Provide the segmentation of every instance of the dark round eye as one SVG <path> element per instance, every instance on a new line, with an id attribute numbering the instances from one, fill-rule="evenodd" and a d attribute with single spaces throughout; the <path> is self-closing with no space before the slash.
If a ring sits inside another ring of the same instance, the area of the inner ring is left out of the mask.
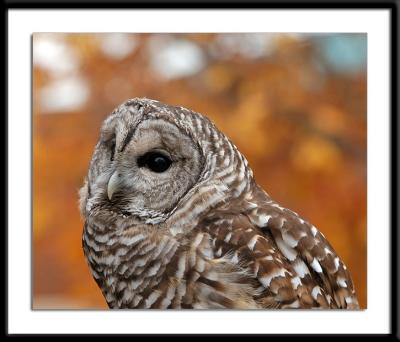
<path id="1" fill-rule="evenodd" d="M 171 159 L 168 157 L 158 152 L 149 152 L 139 158 L 138 161 L 138 166 L 141 167 L 146 167 L 150 169 L 150 170 L 154 172 L 161 173 L 165 171 L 169 168 L 172 163 Z"/>

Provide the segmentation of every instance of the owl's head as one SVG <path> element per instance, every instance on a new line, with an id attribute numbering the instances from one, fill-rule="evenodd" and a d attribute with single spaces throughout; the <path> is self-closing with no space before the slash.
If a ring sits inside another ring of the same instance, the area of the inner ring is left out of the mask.
<path id="1" fill-rule="evenodd" d="M 80 192 L 81 200 L 81 211 L 84 216 L 119 217 L 151 224 L 161 223 L 171 218 L 181 219 L 190 211 L 198 214 L 227 200 L 227 196 L 236 197 L 247 189 L 251 173 L 246 161 L 233 144 L 206 118 L 199 114 L 184 108 L 170 106 L 150 99 L 132 99 L 117 107 L 104 122 L 101 129 L 100 138 L 95 148 L 85 183 Z"/>

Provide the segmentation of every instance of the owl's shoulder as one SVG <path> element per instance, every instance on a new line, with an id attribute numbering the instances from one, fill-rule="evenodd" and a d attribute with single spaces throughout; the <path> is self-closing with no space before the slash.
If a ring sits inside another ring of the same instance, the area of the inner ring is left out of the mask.
<path id="1" fill-rule="evenodd" d="M 261 190 L 246 199 L 241 212 L 232 214 L 220 214 L 204 220 L 202 229 L 209 235 L 215 258 L 227 258 L 233 263 L 245 269 L 252 279 L 256 279 L 262 290 L 259 300 L 263 301 L 262 307 L 268 306 L 271 301 L 281 308 L 290 307 L 357 308 L 358 306 L 351 278 L 345 266 L 327 240 L 315 227 L 304 220 L 294 212 L 282 207 L 270 199 L 268 195 Z"/>
<path id="2" fill-rule="evenodd" d="M 241 269 L 247 278 L 257 290 L 252 297 L 257 303 L 258 307 L 271 308 L 285 308 L 315 305 L 314 301 L 307 289 L 314 285 L 311 279 L 300 279 L 290 262 L 280 251 L 271 233 L 267 230 L 263 230 L 253 224 L 245 214 L 239 214 L 211 220 L 203 227 L 203 231 L 208 233 L 216 260 L 220 259 Z M 303 301 L 299 302 L 299 293 L 303 295 Z"/>

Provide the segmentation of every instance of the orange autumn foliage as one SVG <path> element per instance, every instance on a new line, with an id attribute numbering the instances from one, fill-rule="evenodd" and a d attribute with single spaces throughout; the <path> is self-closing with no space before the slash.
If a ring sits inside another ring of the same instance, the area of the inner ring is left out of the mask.
<path id="1" fill-rule="evenodd" d="M 227 52 L 221 48 L 220 55 L 213 53 L 218 37 L 213 34 L 169 34 L 168 41 L 184 40 L 196 45 L 203 55 L 203 67 L 194 73 L 174 78 L 163 78 L 155 71 L 150 54 L 155 52 L 148 47 L 155 35 L 147 34 L 134 35 L 135 47 L 123 57 L 113 58 L 102 52 L 102 36 L 98 34 L 62 34 L 62 44 L 70 49 L 79 62 L 75 69 L 57 74 L 43 64 L 35 64 L 33 70 L 33 308 L 106 308 L 105 301 L 90 274 L 81 247 L 82 222 L 78 208 L 78 191 L 83 181 L 102 122 L 115 106 L 129 98 L 138 97 L 154 98 L 167 103 L 184 106 L 205 114 L 233 141 L 247 158 L 258 182 L 278 202 L 295 211 L 318 227 L 328 239 L 351 271 L 361 306 L 367 307 L 366 259 L 367 255 L 366 184 L 366 142 L 367 136 L 366 101 L 367 91 L 365 70 L 350 74 L 321 71 L 315 61 L 319 56 L 312 41 L 298 40 L 288 35 L 275 35 L 273 42 L 274 49 L 263 56 L 251 57 L 238 53 Z M 43 105 L 49 100 L 43 90 L 54 82 L 72 74 L 84 79 L 88 92 L 85 102 L 79 106 L 68 110 L 50 110 Z M 34 34 L 34 47 L 42 37 L 61 40 L 59 36 Z"/>

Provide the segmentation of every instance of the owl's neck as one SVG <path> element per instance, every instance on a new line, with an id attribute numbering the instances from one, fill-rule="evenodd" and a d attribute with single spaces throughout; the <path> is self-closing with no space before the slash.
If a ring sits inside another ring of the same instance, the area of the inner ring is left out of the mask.
<path id="1" fill-rule="evenodd" d="M 162 281 L 165 270 L 178 248 L 178 242 L 174 239 L 165 235 L 155 232 L 150 233 L 141 227 L 136 226 L 122 230 L 106 231 L 93 224 L 85 224 L 83 236 L 83 243 L 84 251 L 94 278 L 101 289 L 108 304 L 111 308 L 127 308 L 140 307 L 148 297 L 148 292 Z"/>

